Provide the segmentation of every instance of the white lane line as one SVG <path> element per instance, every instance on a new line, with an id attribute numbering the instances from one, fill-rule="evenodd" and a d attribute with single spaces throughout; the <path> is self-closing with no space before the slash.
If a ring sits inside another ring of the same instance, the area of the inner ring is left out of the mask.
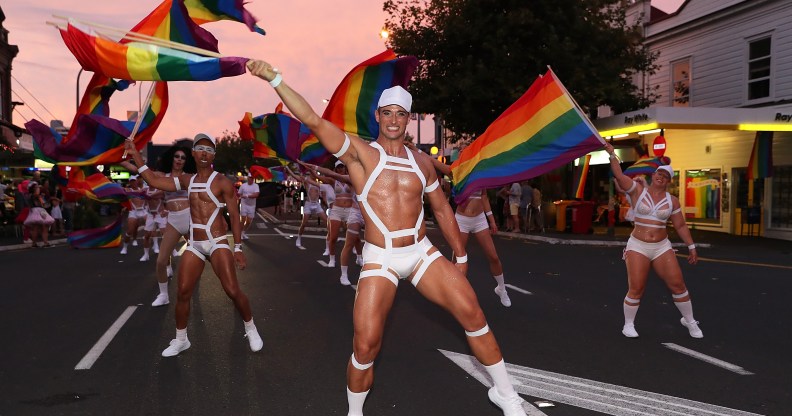
<path id="1" fill-rule="evenodd" d="M 661 344 L 670 349 L 719 367 L 723 368 L 741 375 L 754 375 L 754 373 L 746 370 L 739 366 L 718 359 L 672 343 L 663 343 Z"/>
<path id="2" fill-rule="evenodd" d="M 256 228 L 261 229 L 268 229 L 268 225 L 267 227 L 266 223 L 260 222 L 261 223 L 256 223 Z"/>
<path id="3" fill-rule="evenodd" d="M 303 234 L 300 238 L 307 239 L 319 239 L 326 240 L 326 236 L 321 235 Z M 275 231 L 285 238 L 290 239 L 288 238 L 293 238 L 296 234 L 289 233 L 285 233 L 278 228 L 276 226 Z M 339 237 L 337 241 L 342 242 L 346 240 L 345 237 Z"/>
<path id="4" fill-rule="evenodd" d="M 518 292 L 528 295 L 532 295 L 532 292 L 526 290 L 510 284 L 505 284 L 505 286 Z"/>
<path id="5" fill-rule="evenodd" d="M 507 363 L 506 367 L 515 389 L 519 394 L 574 406 L 614 416 L 634 416 L 641 415 L 664 416 L 759 416 L 757 414 L 696 401 L 586 379 Z M 492 386 L 492 381 L 484 368 L 473 356 L 444 350 L 437 350 L 485 386 Z M 524 410 L 528 403 L 523 403 Z"/>
<path id="6" fill-rule="evenodd" d="M 131 316 L 137 308 L 137 306 L 129 306 L 119 317 L 80 361 L 75 367 L 75 370 L 86 370 L 91 368 L 107 346 Z"/>
<path id="7" fill-rule="evenodd" d="M 330 263 L 327 263 L 321 260 L 317 260 L 318 263 L 324 267 L 328 267 L 326 268 L 332 267 L 328 264 Z"/>

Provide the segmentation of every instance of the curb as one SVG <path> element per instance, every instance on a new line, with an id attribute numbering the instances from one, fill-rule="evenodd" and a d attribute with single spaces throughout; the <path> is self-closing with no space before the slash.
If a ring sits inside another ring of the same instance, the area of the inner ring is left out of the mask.
<path id="1" fill-rule="evenodd" d="M 27 249 L 32 249 L 31 244 L 29 243 L 20 243 L 20 244 L 0 246 L 0 252 L 16 250 Z M 50 240 L 51 247 L 39 247 L 42 248 L 49 248 L 63 244 L 67 244 L 67 239 L 65 238 Z"/>

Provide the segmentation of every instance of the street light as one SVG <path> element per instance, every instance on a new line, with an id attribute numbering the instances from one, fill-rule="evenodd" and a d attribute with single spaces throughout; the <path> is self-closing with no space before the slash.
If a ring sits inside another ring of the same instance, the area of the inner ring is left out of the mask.
<path id="1" fill-rule="evenodd" d="M 387 29 L 383 27 L 380 33 L 380 37 L 384 40 L 387 40 L 389 37 L 389 32 Z"/>

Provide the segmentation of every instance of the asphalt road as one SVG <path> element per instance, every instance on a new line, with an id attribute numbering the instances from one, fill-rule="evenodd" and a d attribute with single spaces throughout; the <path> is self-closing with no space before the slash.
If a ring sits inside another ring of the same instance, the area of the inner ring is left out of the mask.
<path id="1" fill-rule="evenodd" d="M 65 247 L 0 252 L 0 335 L 0 415 L 346 415 L 345 368 L 351 352 L 353 289 L 338 284 L 338 271 L 320 266 L 323 239 L 304 238 L 305 251 L 270 226 L 253 230 L 246 246 L 249 268 L 239 273 L 240 284 L 250 299 L 255 320 L 265 343 L 260 353 L 249 352 L 241 320 L 208 267 L 194 295 L 188 331 L 192 347 L 174 359 L 159 356 L 174 334 L 173 306 L 151 308 L 156 291 L 153 262 L 139 263 L 140 246 L 121 257 L 116 249 L 76 250 Z M 553 407 L 529 407 L 530 414 L 555 416 L 618 415 L 790 415 L 792 407 L 792 301 L 792 268 L 787 257 L 764 256 L 761 266 L 744 260 L 730 263 L 743 250 L 733 247 L 714 247 L 699 254 L 716 260 L 682 267 L 705 338 L 690 339 L 663 283 L 652 276 L 637 318 L 638 339 L 627 339 L 620 334 L 626 281 L 620 247 L 571 246 L 497 237 L 496 242 L 507 275 L 513 307 L 501 306 L 479 248 L 471 241 L 469 277 L 503 352 L 518 391 L 528 403 L 549 402 Z M 387 325 L 382 352 L 376 362 L 376 381 L 364 408 L 368 415 L 499 415 L 499 410 L 488 401 L 479 371 L 470 359 L 464 333 L 447 313 L 422 298 L 410 284 L 402 283 Z M 440 233 L 434 230 L 429 237 L 448 255 Z M 96 358 L 88 369 L 74 369 L 87 356 Z M 106 348 L 89 352 L 105 339 Z M 351 266 L 350 276 L 357 275 L 358 266 Z"/>

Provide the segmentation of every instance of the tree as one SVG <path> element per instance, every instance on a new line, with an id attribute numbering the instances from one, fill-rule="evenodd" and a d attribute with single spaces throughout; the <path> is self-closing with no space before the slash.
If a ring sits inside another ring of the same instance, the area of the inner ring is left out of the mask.
<path id="1" fill-rule="evenodd" d="M 216 151 L 217 149 L 214 165 L 214 169 L 221 173 L 228 174 L 235 174 L 238 172 L 245 172 L 249 167 L 253 165 L 253 142 L 249 140 L 242 140 L 236 132 L 232 132 L 225 130 L 223 136 L 217 140 Z"/>
<path id="2" fill-rule="evenodd" d="M 385 0 L 384 9 L 389 16 L 386 22 L 390 45 L 399 55 L 415 55 L 421 62 L 410 88 L 414 96 L 414 112 L 438 114 L 457 138 L 459 134 L 481 134 L 491 122 L 524 93 L 540 73 L 545 73 L 549 64 L 575 99 L 590 116 L 594 116 L 598 106 L 608 105 L 618 113 L 646 107 L 657 99 L 654 91 L 642 92 L 632 82 L 636 74 L 656 72 L 655 57 L 642 43 L 642 32 L 639 24 L 631 25 L 626 24 L 627 0 Z"/>

